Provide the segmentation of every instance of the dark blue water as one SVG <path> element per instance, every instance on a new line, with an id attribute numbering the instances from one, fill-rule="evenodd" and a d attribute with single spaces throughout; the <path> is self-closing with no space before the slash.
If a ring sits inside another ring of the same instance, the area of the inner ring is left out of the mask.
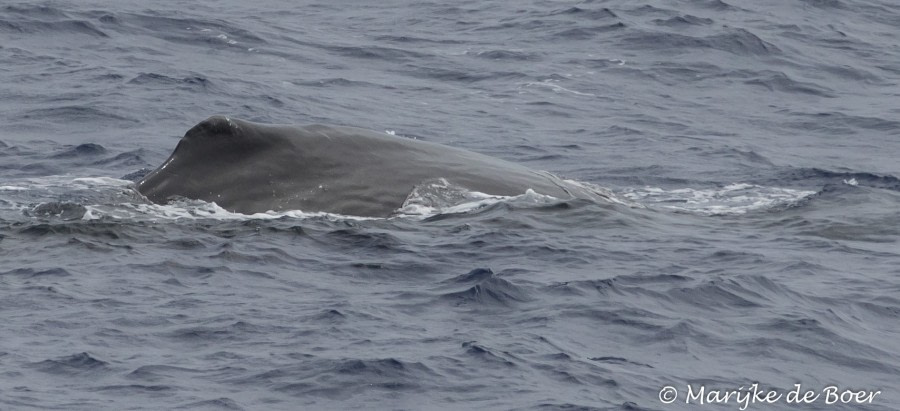
<path id="1" fill-rule="evenodd" d="M 748 392 L 751 383 L 783 395 L 775 404 L 749 403 L 747 409 L 900 410 L 900 141 L 900 6 L 887 0 L 726 1 L 497 1 L 409 2 L 169 1 L 159 7 L 143 1 L 3 2 L 0 9 L 0 409 L 177 409 L 567 409 L 738 410 L 737 398 L 711 403 L 686 398 L 688 390 Z M 160 165 L 186 130 L 214 113 L 267 123 L 351 125 L 465 148 L 610 189 L 623 204 L 552 200 L 528 195 L 419 216 L 369 220 L 297 212 L 249 218 L 198 201 L 156 207 L 132 191 L 130 179 Z M 828 404 L 824 389 L 882 391 L 866 404 Z M 789 403 L 785 396 L 797 383 L 821 396 L 810 404 Z M 675 403 L 665 404 L 658 396 L 666 385 L 679 391 Z"/>

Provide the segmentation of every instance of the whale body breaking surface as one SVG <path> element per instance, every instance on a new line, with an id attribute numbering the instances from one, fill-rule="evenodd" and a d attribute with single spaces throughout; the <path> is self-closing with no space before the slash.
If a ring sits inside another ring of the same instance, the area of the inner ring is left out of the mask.
<path id="1" fill-rule="evenodd" d="M 213 116 L 190 129 L 180 141 L 171 156 L 159 167 L 137 182 L 136 189 L 153 203 L 164 204 L 178 197 L 213 202 L 228 211 L 247 214 L 296 210 L 368 217 L 389 217 L 401 207 L 415 187 L 430 181 L 441 180 L 470 191 L 499 196 L 516 196 L 530 190 L 564 200 L 575 198 L 598 200 L 602 195 L 582 185 L 565 180 L 546 172 L 536 171 L 514 163 L 461 149 L 353 127 L 317 125 L 297 126 L 259 124 L 222 116 Z"/>

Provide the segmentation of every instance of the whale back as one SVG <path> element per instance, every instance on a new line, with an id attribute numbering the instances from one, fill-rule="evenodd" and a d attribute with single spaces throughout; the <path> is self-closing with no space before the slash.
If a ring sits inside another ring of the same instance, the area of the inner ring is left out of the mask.
<path id="1" fill-rule="evenodd" d="M 179 197 L 213 202 L 230 211 L 250 214 L 259 212 L 292 210 L 317 211 L 360 216 L 387 217 L 400 207 L 414 187 L 426 181 L 443 178 L 455 185 L 493 195 L 519 195 L 529 189 L 564 199 L 572 197 L 574 192 L 560 179 L 516 164 L 461 149 L 350 127 L 317 125 L 297 126 L 266 125 L 220 116 L 213 116 L 189 129 L 166 162 L 137 183 L 137 190 L 154 203 L 165 203 Z"/>

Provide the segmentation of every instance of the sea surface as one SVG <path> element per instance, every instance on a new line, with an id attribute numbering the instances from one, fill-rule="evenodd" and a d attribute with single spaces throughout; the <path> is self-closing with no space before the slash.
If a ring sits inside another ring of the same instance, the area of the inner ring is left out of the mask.
<path id="1" fill-rule="evenodd" d="M 837 410 L 900 410 L 900 4 L 892 0 L 436 1 L 12 0 L 0 3 L 0 410 L 340 410 Z M 568 201 L 529 193 L 379 220 L 297 211 L 244 216 L 196 200 L 154 206 L 134 191 L 132 182 L 164 161 L 187 129 L 216 113 L 262 123 L 350 125 L 468 149 L 611 190 L 613 202 Z M 828 403 L 827 388 L 880 393 L 864 404 Z M 754 388 L 782 395 L 775 403 L 737 400 Z M 806 405 L 788 402 L 796 383 L 820 396 Z"/>

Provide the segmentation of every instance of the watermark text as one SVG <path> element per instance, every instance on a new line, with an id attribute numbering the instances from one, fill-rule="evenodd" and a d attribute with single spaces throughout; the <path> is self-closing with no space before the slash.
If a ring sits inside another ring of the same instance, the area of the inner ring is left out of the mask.
<path id="1" fill-rule="evenodd" d="M 836 386 L 829 386 L 819 389 L 812 389 L 795 383 L 792 390 L 783 390 L 761 387 L 759 383 L 754 383 L 736 388 L 713 388 L 702 385 L 689 384 L 679 387 L 670 385 L 662 388 L 659 392 L 659 401 L 665 404 L 681 403 L 699 405 L 732 405 L 741 411 L 745 411 L 755 406 L 765 407 L 766 405 L 778 403 L 793 404 L 814 404 L 837 405 L 872 404 L 876 397 L 881 394 L 881 390 L 859 389 L 842 389 Z"/>

